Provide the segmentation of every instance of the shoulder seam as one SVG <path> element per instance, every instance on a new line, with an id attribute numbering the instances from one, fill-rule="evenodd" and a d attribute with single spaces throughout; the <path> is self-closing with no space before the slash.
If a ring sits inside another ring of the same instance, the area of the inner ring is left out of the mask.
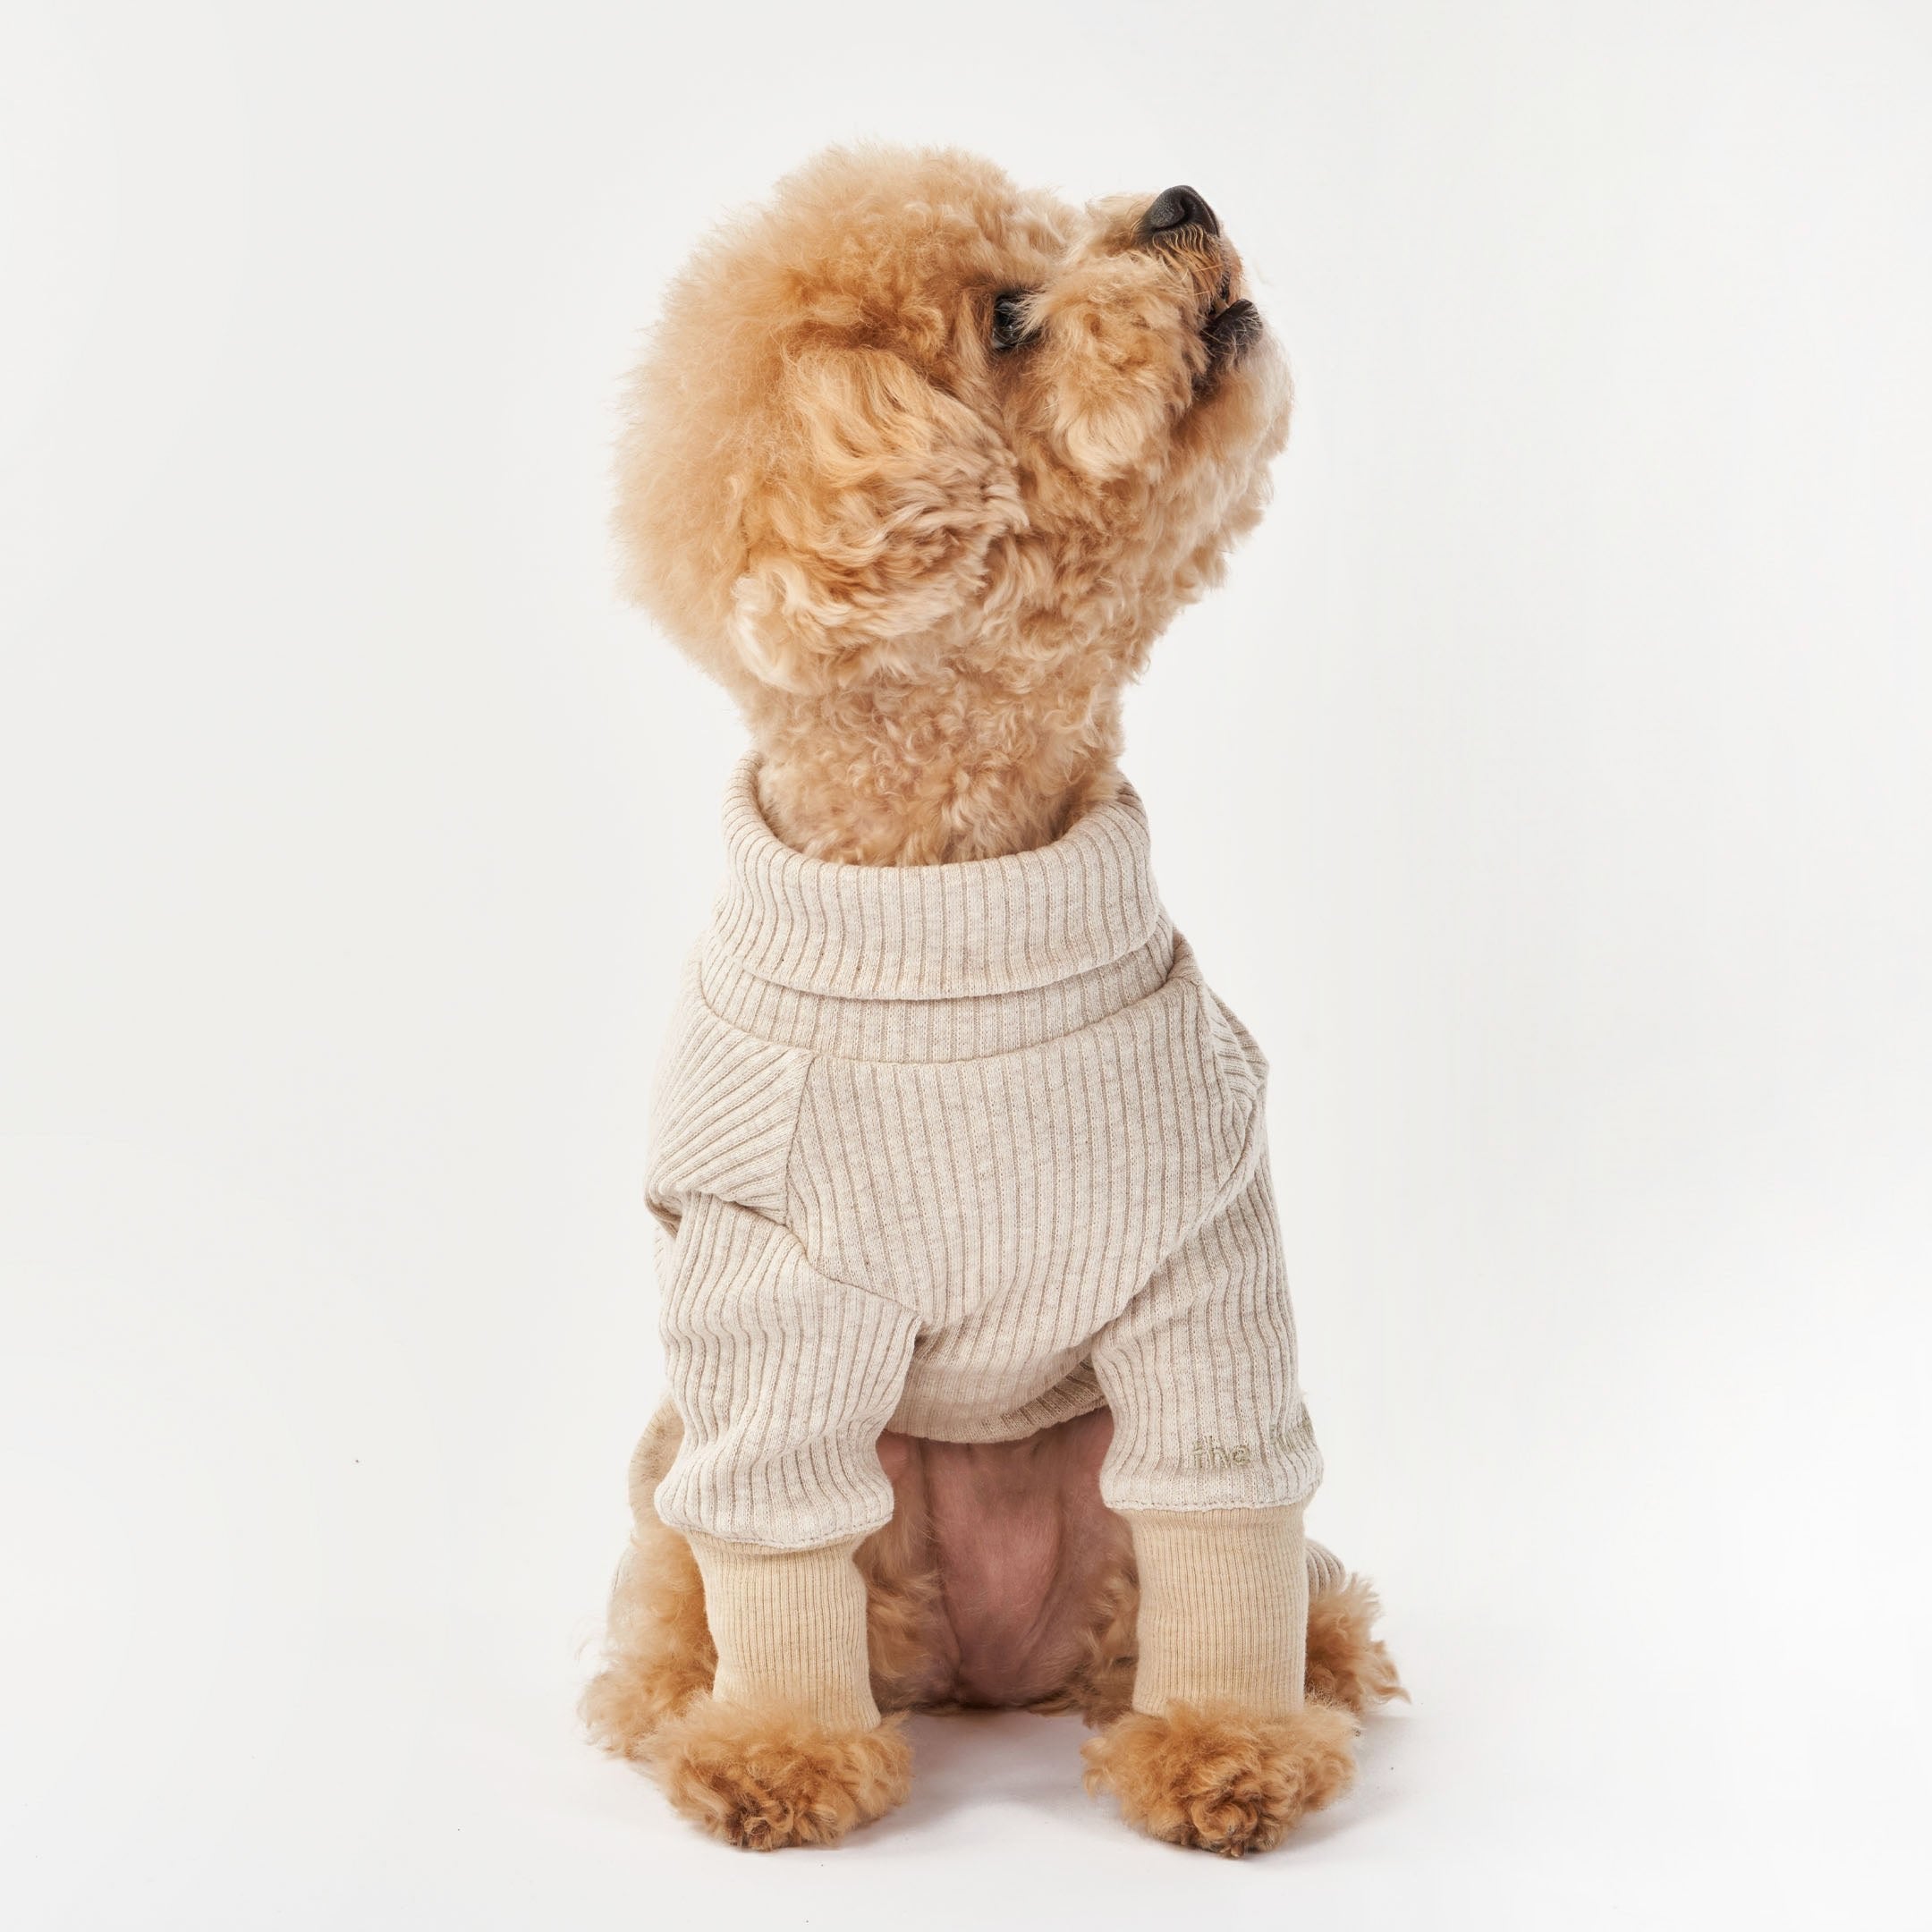
<path id="1" fill-rule="evenodd" d="M 1266 1062 L 1258 1072 L 1246 1063 L 1245 1055 L 1231 1054 L 1217 1032 L 1215 1017 L 1218 1013 L 1237 1050 L 1247 1030 L 1200 979 L 1195 979 L 1191 987 L 1198 1021 L 1206 1037 L 1204 1044 L 1216 1072 L 1216 1084 L 1226 1094 L 1235 1111 L 1250 1122 L 1265 1115 L 1267 1076 Z M 1246 1078 L 1236 1078 L 1231 1060 L 1241 1064 Z"/>
<path id="2" fill-rule="evenodd" d="M 793 1193 L 793 1169 L 800 1135 L 800 1129 L 811 1082 L 820 1057 L 816 1052 L 801 1050 L 805 1063 L 799 1083 L 790 1134 L 781 1174 L 782 1208 L 780 1224 L 796 1238 L 792 1211 Z"/>

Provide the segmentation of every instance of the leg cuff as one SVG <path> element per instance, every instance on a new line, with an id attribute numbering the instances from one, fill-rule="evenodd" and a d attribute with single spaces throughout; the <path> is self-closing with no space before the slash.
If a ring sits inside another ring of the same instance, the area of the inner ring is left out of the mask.
<path id="1" fill-rule="evenodd" d="M 783 1705 L 807 1709 L 828 1730 L 870 1729 L 880 1720 L 870 1690 L 867 1645 L 865 1587 L 852 1559 L 860 1539 L 808 1551 L 771 1550 L 693 1534 L 688 1538 L 703 1578 L 706 1615 L 719 1657 L 713 1693 L 719 1701 L 741 1706 Z"/>
<path id="2" fill-rule="evenodd" d="M 1133 1708 L 1158 1716 L 1171 1704 L 1230 1700 L 1256 1716 L 1284 1715 L 1303 1705 L 1309 1591 L 1300 1507 L 1254 1511 L 1128 1513 L 1140 1579 L 1139 1653 Z"/>

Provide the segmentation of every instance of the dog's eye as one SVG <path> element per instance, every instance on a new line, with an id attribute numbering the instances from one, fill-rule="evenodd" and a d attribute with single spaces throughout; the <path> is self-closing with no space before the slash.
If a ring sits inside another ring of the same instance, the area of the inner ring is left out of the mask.
<path id="1" fill-rule="evenodd" d="M 1025 340 L 1030 332 L 1026 310 L 1030 292 L 1023 290 L 1008 290 L 996 293 L 993 304 L 990 343 L 996 352 L 1011 351 Z"/>

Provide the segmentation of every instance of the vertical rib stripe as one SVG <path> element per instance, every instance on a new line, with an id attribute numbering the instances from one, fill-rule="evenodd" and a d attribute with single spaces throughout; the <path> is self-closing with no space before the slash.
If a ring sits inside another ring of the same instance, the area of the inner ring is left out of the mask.
<path id="1" fill-rule="evenodd" d="M 1155 894 L 1145 818 L 1131 789 L 1087 814 L 1051 847 L 996 860 L 928 868 L 854 868 L 808 860 L 778 843 L 758 809 L 756 766 L 736 776 L 724 814 L 730 882 L 691 973 L 659 1087 L 648 1198 L 665 1230 L 662 1331 L 685 1439 L 657 1499 L 665 1521 L 727 1544 L 799 1550 L 846 1543 L 888 1520 L 892 1500 L 875 1449 L 883 1428 L 956 1441 L 1007 1440 L 1106 1403 L 1116 1419 L 1101 1487 L 1115 1509 L 1167 1513 L 1283 1510 L 1314 1489 L 1321 1466 L 1297 1385 L 1294 1330 L 1264 1149 L 1265 1061 L 1208 989 Z"/>

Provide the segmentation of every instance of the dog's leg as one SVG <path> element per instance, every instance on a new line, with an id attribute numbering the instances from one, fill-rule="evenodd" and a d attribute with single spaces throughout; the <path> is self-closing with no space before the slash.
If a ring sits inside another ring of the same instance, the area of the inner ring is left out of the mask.
<path id="1" fill-rule="evenodd" d="M 1309 1538 L 1305 1543 L 1309 1596 L 1304 1688 L 1307 1700 L 1335 1705 L 1360 1714 L 1394 1698 L 1408 1698 L 1385 1645 L 1372 1635 L 1381 1606 L 1368 1580 L 1349 1572 L 1326 1547 Z M 1101 1572 L 1093 1592 L 1080 1657 L 1063 1690 L 1036 1707 L 1076 1710 L 1090 1726 L 1105 1727 L 1131 1708 L 1136 1670 L 1139 1583 L 1130 1547 Z"/>
<path id="2" fill-rule="evenodd" d="M 726 1842 L 758 1849 L 831 1842 L 902 1801 L 910 1777 L 910 1755 L 895 1727 L 881 1725 L 867 1680 L 864 1588 L 847 1546 L 832 1552 L 762 1553 L 699 1538 L 714 1574 L 708 1606 L 705 1563 L 692 1541 L 658 1521 L 651 1496 L 674 1458 L 683 1433 L 674 1404 L 665 1402 L 647 1431 L 631 1464 L 633 1538 L 613 1592 L 604 1668 L 585 1690 L 581 1709 L 594 1737 L 607 1750 L 647 1764 L 678 1809 Z M 722 1625 L 724 1657 L 713 1632 Z"/>
<path id="3" fill-rule="evenodd" d="M 1377 1594 L 1368 1579 L 1347 1572 L 1333 1553 L 1311 1539 L 1306 1542 L 1310 1593 L 1305 1683 L 1307 1699 L 1362 1714 L 1383 1702 L 1408 1697 L 1385 1643 L 1373 1636 L 1373 1628 L 1382 1611 Z"/>
<path id="4" fill-rule="evenodd" d="M 707 1618 L 719 1659 L 712 1692 L 691 1701 L 655 1736 L 644 1755 L 658 1782 L 678 1810 L 726 1843 L 758 1851 L 832 1843 L 902 1802 L 910 1787 L 911 1757 L 897 1718 L 882 1721 L 870 1688 L 867 1658 L 866 1586 L 853 1560 L 856 1541 L 802 1551 L 763 1549 L 703 1536 L 690 1538 L 704 1582 Z"/>
<path id="5" fill-rule="evenodd" d="M 1089 1789 L 1112 1791 L 1128 1820 L 1157 1837 L 1236 1857 L 1273 1847 L 1304 1814 L 1329 1803 L 1352 1779 L 1354 1720 L 1342 1709 L 1305 1698 L 1309 1587 L 1299 1508 L 1255 1511 L 1131 1513 L 1130 1518 L 1140 1578 L 1139 1660 L 1131 1709 L 1086 1746 Z"/>

